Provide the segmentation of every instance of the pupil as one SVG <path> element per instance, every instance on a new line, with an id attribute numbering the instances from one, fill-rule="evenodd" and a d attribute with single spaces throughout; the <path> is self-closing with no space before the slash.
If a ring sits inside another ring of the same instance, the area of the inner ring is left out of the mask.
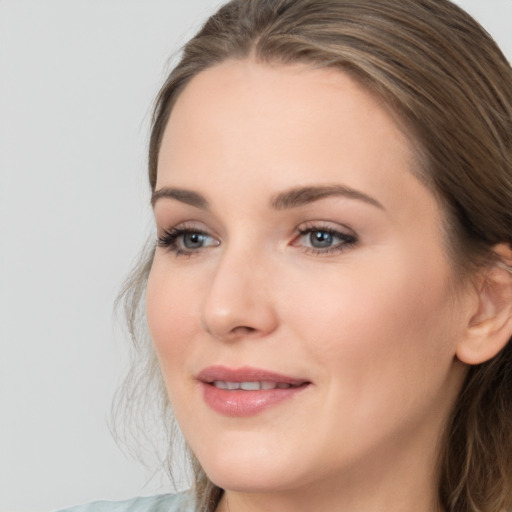
<path id="1" fill-rule="evenodd" d="M 199 233 L 187 233 L 183 238 L 183 242 L 185 247 L 189 249 L 197 248 L 201 246 L 204 240 L 204 235 L 203 235 Z"/>
<path id="2" fill-rule="evenodd" d="M 323 248 L 328 247 L 332 245 L 332 236 L 330 233 L 319 231 L 315 231 L 310 234 L 310 241 L 312 246 L 318 248 Z"/>

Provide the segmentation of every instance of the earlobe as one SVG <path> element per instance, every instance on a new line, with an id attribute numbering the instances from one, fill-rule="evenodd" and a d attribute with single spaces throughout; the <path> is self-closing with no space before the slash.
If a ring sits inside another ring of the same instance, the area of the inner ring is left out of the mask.
<path id="1" fill-rule="evenodd" d="M 508 245 L 500 244 L 493 249 L 499 258 L 486 268 L 477 285 L 478 307 L 472 316 L 468 325 L 466 335 L 458 342 L 456 354 L 459 360 L 467 364 L 474 365 L 480 364 L 492 358 L 506 346 L 512 334 L 512 266 L 512 251 Z"/>

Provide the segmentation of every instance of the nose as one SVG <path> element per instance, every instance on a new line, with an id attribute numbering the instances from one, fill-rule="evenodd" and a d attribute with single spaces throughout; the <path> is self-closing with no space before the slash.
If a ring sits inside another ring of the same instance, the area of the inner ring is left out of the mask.
<path id="1" fill-rule="evenodd" d="M 230 341 L 245 337 L 257 338 L 270 334 L 277 328 L 278 320 L 275 304 L 273 303 L 271 262 L 267 262 L 246 250 L 226 250 L 217 263 L 202 304 L 201 315 L 202 328 L 217 340 Z"/>

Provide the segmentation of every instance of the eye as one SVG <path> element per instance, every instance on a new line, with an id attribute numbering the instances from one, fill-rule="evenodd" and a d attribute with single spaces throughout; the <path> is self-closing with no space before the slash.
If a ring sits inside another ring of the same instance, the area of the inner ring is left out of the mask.
<path id="1" fill-rule="evenodd" d="M 167 248 L 177 256 L 179 255 L 191 255 L 205 248 L 219 245 L 220 242 L 212 236 L 204 231 L 192 228 L 174 228 L 165 231 L 158 237 L 157 246 Z"/>
<path id="2" fill-rule="evenodd" d="M 325 231 L 311 231 L 308 236 L 309 240 L 308 240 L 312 247 L 319 248 L 326 248 L 331 246 L 336 243 L 335 235 L 329 232 Z"/>
<path id="3" fill-rule="evenodd" d="M 300 234 L 291 245 L 295 246 L 302 247 L 308 251 L 318 254 L 329 254 L 343 251 L 351 247 L 358 242 L 355 234 L 351 232 L 346 232 L 329 227 L 315 226 L 307 226 L 299 229 Z"/>
<path id="4" fill-rule="evenodd" d="M 209 236 L 202 233 L 196 232 L 186 232 L 181 235 L 181 240 L 184 247 L 188 249 L 197 249 L 202 247 L 206 245 L 209 240 Z"/>

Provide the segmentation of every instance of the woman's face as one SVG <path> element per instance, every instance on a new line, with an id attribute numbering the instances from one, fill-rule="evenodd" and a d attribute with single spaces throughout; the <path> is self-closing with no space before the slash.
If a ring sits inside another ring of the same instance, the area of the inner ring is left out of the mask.
<path id="1" fill-rule="evenodd" d="M 352 488 L 406 475 L 418 488 L 431 479 L 436 453 L 436 443 L 466 371 L 455 359 L 455 348 L 468 322 L 468 298 L 454 292 L 454 276 L 443 245 L 442 214 L 431 192 L 413 175 L 416 164 L 409 141 L 380 102 L 342 72 L 326 69 L 312 70 L 303 66 L 270 66 L 247 61 L 230 61 L 202 72 L 191 81 L 177 101 L 164 134 L 159 159 L 154 208 L 159 240 L 147 288 L 147 309 L 149 325 L 172 405 L 186 440 L 210 478 L 221 487 L 239 492 L 288 491 L 328 482 L 342 489 L 346 481 Z"/>

